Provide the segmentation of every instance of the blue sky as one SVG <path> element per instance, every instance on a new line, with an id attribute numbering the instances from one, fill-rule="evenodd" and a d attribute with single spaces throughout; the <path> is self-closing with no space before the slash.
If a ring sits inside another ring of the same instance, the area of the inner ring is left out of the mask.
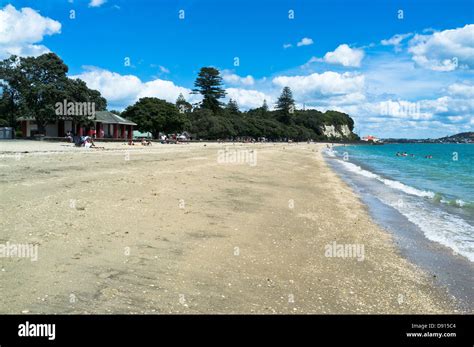
<path id="1" fill-rule="evenodd" d="M 235 98 L 242 109 L 257 107 L 265 99 L 271 104 L 275 101 L 282 87 L 289 84 L 299 107 L 340 110 L 349 113 L 356 121 L 356 129 L 361 135 L 372 134 L 384 137 L 435 137 L 474 129 L 473 82 L 474 56 L 474 0 L 427 1 L 361 0 L 332 1 L 208 0 L 134 0 L 78 0 L 8 1 L 0 0 L 0 59 L 13 53 L 21 55 L 37 55 L 50 50 L 57 53 L 70 68 L 70 76 L 84 79 L 90 87 L 100 90 L 108 100 L 110 108 L 123 108 L 144 96 L 156 96 L 173 102 L 181 91 L 190 101 L 198 101 L 195 96 L 188 95 L 200 66 L 215 66 L 222 71 L 229 97 Z"/>

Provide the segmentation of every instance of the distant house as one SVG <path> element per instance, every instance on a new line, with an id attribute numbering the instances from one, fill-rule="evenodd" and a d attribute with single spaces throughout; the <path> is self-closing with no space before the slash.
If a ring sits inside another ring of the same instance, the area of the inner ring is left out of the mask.
<path id="1" fill-rule="evenodd" d="M 361 138 L 363 139 L 360 140 L 368 142 L 370 141 L 371 142 L 379 142 L 379 139 L 377 137 L 370 135 L 366 136 Z"/>
<path id="2" fill-rule="evenodd" d="M 95 113 L 90 126 L 85 126 L 77 124 L 73 120 L 69 119 L 59 120 L 53 123 L 49 124 L 45 127 L 45 137 L 64 137 L 68 131 L 70 131 L 79 136 L 86 135 L 91 135 L 95 129 L 95 138 L 102 138 L 132 139 L 133 133 L 133 128 L 137 124 L 108 111 L 97 111 Z M 31 137 L 38 133 L 38 126 L 33 118 L 25 117 L 20 117 L 18 120 L 21 125 L 22 137 Z"/>

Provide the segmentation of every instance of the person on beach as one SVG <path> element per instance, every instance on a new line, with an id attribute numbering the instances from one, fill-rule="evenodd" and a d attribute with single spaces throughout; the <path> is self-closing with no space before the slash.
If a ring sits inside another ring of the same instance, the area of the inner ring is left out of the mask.
<path id="1" fill-rule="evenodd" d="M 71 143 L 74 142 L 73 135 L 72 131 L 69 130 L 68 132 L 67 130 L 66 137 Z"/>
<path id="2" fill-rule="evenodd" d="M 82 137 L 81 135 L 79 144 L 82 148 L 82 146 L 85 146 L 85 144 L 88 140 L 91 137 L 87 135 L 83 136 Z"/>
<path id="3" fill-rule="evenodd" d="M 85 142 L 84 143 L 84 147 L 87 148 L 95 148 L 96 146 L 92 138 L 93 137 L 86 136 Z"/>

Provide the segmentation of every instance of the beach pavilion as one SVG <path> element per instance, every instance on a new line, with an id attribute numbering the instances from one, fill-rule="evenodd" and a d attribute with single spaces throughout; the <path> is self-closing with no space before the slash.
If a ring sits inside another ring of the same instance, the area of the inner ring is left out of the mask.
<path id="1" fill-rule="evenodd" d="M 133 135 L 133 128 L 137 124 L 109 111 L 98 111 L 94 113 L 91 125 L 87 126 L 77 124 L 71 119 L 61 119 L 49 124 L 45 128 L 45 137 L 65 137 L 68 131 L 70 131 L 79 136 L 86 135 L 92 135 L 93 130 L 95 130 L 95 137 L 98 138 L 121 139 L 132 139 Z M 22 137 L 32 137 L 36 134 L 38 134 L 38 127 L 34 119 L 29 117 L 20 117 L 18 120 L 21 125 Z"/>

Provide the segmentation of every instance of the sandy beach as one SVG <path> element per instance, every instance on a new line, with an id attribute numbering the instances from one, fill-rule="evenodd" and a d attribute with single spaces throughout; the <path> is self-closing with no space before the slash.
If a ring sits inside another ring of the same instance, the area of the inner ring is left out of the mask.
<path id="1" fill-rule="evenodd" d="M 321 154 L 324 144 L 235 144 L 197 143 L 186 145 L 129 146 L 116 143 L 99 144 L 106 150 L 77 149 L 68 144 L 30 141 L 2 141 L 0 145 L 0 244 L 10 243 L 38 245 L 38 261 L 17 257 L 0 257 L 0 313 L 252 313 L 456 313 L 456 303 L 443 289 L 435 286 L 431 277 L 402 257 L 390 235 L 371 220 L 365 206 L 346 184 L 328 167 Z M 328 254 L 337 245 L 356 245 L 364 254 L 341 256 Z"/>

